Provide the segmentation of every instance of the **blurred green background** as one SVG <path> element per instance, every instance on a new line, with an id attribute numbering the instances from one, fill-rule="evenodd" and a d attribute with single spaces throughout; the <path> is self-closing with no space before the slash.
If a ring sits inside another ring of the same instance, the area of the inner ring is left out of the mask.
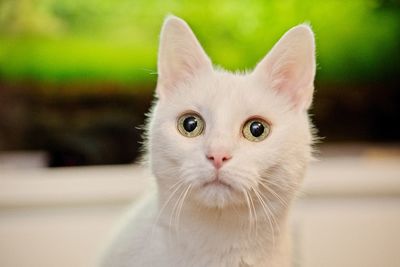
<path id="1" fill-rule="evenodd" d="M 49 152 L 49 166 L 125 163 L 131 162 L 137 157 L 141 132 L 137 127 L 143 123 L 144 115 L 150 104 L 156 81 L 156 61 L 159 31 L 165 16 L 170 13 L 180 16 L 190 24 L 214 63 L 230 70 L 252 68 L 265 54 L 286 30 L 299 23 L 309 22 L 316 33 L 318 68 L 314 106 L 312 112 L 314 121 L 325 143 L 346 142 L 358 143 L 373 142 L 400 142 L 399 76 L 400 71 L 400 2 L 395 0 L 311 1 L 289 0 L 251 1 L 183 1 L 121 0 L 117 1 L 95 0 L 0 0 L 0 150 L 43 150 Z"/>

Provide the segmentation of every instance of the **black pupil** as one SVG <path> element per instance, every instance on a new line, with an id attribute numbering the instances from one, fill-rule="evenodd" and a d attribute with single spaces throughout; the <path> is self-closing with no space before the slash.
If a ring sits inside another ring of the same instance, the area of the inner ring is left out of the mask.
<path id="1" fill-rule="evenodd" d="M 252 122 L 250 126 L 250 130 L 251 134 L 255 137 L 258 137 L 262 135 L 264 131 L 264 127 L 263 124 L 257 121 L 253 122 Z"/>
<path id="2" fill-rule="evenodd" d="M 183 126 L 184 128 L 187 132 L 191 132 L 196 129 L 197 125 L 197 121 L 195 117 L 191 116 L 186 118 L 185 119 L 183 122 Z"/>

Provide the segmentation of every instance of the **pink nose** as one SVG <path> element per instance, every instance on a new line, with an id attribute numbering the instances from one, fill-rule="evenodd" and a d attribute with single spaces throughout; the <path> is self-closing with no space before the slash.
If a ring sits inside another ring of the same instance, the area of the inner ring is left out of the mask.
<path id="1" fill-rule="evenodd" d="M 213 164 L 216 169 L 218 169 L 222 167 L 222 165 L 230 159 L 232 158 L 229 154 L 223 153 L 213 153 L 206 155 L 206 156 L 208 160 L 212 161 Z"/>

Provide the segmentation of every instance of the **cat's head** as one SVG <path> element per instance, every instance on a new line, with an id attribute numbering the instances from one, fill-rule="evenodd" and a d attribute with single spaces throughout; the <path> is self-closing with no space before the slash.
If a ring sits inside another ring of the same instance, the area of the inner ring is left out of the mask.
<path id="1" fill-rule="evenodd" d="M 245 205 L 259 194 L 266 201 L 290 198 L 301 180 L 306 166 L 311 156 L 312 135 L 307 113 L 312 100 L 315 71 L 315 58 L 314 37 L 310 28 L 305 25 L 294 27 L 286 33 L 251 73 L 231 73 L 214 67 L 189 27 L 183 20 L 175 17 L 167 17 L 162 30 L 158 62 L 157 101 L 154 105 L 149 127 L 149 148 L 151 168 L 156 177 L 161 192 L 165 197 L 171 194 L 182 195 L 202 205 L 210 207 L 224 207 L 228 205 Z"/>

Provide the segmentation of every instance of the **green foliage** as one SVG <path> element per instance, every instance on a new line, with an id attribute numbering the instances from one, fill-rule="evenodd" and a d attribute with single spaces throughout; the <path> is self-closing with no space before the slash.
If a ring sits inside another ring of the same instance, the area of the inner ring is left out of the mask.
<path id="1" fill-rule="evenodd" d="M 393 1 L 363 0 L 342 1 L 332 0 L 323 1 L 311 0 L 236 1 L 226 0 L 216 1 L 206 0 L 202 1 L 108 0 L 2 0 L 0 4 L 0 78 L 4 80 L 30 80 L 60 82 L 71 81 L 98 82 L 147 83 L 155 80 L 157 47 L 160 27 L 166 14 L 172 13 L 185 19 L 191 25 L 215 64 L 220 65 L 228 69 L 252 68 L 288 28 L 300 23 L 309 22 L 316 32 L 319 68 L 318 79 L 325 81 L 334 81 L 381 80 L 386 79 L 399 70 L 400 24 L 400 7 Z"/>

